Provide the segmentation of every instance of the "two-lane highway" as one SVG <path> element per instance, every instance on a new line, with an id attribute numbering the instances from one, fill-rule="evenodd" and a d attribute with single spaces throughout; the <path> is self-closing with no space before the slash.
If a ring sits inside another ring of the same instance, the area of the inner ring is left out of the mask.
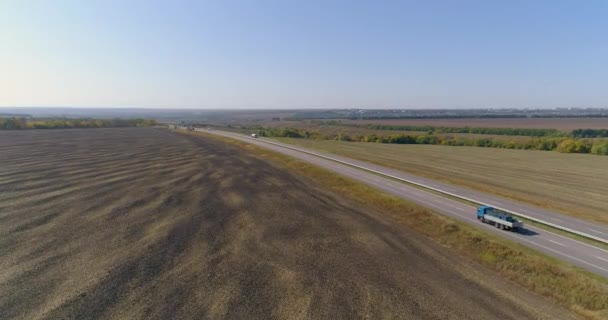
<path id="1" fill-rule="evenodd" d="M 430 208 L 447 215 L 497 234 L 501 236 L 561 259 L 608 278 L 608 251 L 546 230 L 526 225 L 526 232 L 516 233 L 499 230 L 489 225 L 480 223 L 476 218 L 476 208 L 461 202 L 450 199 L 442 195 L 424 190 L 404 183 L 345 164 L 324 158 L 317 155 L 298 150 L 298 148 L 263 139 L 255 139 L 239 134 L 213 130 L 197 129 L 196 130 L 237 139 L 261 146 L 305 161 L 367 184 L 384 191 Z"/>

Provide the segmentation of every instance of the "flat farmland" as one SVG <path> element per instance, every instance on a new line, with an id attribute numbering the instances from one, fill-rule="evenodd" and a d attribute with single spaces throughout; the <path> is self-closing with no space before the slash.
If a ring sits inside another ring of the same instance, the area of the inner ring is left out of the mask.
<path id="1" fill-rule="evenodd" d="M 448 251 L 409 231 L 395 227 L 376 214 L 354 206 L 301 179 L 215 140 L 179 135 L 160 129 L 89 129 L 10 132 L 0 132 L 0 201 L 0 319 L 127 319 L 208 318 L 213 319 L 382 318 L 429 318 L 484 319 L 569 318 L 569 314 L 467 262 L 450 255 Z"/>
<path id="2" fill-rule="evenodd" d="M 608 213 L 605 208 L 608 201 L 608 157 L 583 154 L 566 154 L 543 151 L 425 145 L 403 145 L 330 141 L 317 141 L 302 139 L 280 139 L 286 142 L 333 153 L 382 165 L 444 182 L 498 195 L 529 203 L 598 222 L 608 223 Z"/>
<path id="3" fill-rule="evenodd" d="M 461 119 L 393 119 L 371 120 L 338 120 L 343 123 L 348 124 L 374 124 L 397 125 L 425 126 L 448 127 L 465 127 L 504 128 L 526 128 L 555 129 L 563 131 L 571 131 L 577 129 L 608 129 L 608 118 L 510 118 L 503 119 L 491 118 L 465 118 Z"/>
<path id="4" fill-rule="evenodd" d="M 302 178 L 281 170 L 238 149 L 214 140 L 176 134 L 163 129 L 131 128 L 125 129 L 43 130 L 0 132 L 0 319 L 265 319 L 344 318 L 487 319 L 570 318 L 569 313 L 496 276 L 482 267 L 457 256 L 416 233 L 390 223 L 377 212 L 354 205 Z"/>

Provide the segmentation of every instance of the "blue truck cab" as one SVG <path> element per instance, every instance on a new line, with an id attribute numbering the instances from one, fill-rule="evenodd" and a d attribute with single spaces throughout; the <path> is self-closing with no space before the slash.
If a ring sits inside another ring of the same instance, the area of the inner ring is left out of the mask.
<path id="1" fill-rule="evenodd" d="M 479 206 L 477 210 L 477 219 L 480 220 L 483 218 L 486 213 L 486 211 L 493 209 L 492 207 L 488 206 Z"/>

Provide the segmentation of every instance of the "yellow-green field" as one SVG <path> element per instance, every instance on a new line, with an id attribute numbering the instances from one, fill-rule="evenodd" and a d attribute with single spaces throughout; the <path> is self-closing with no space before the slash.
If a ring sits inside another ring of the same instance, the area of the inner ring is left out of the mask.
<path id="1" fill-rule="evenodd" d="M 311 140 L 282 138 L 282 141 L 329 152 L 382 165 L 415 174 L 529 203 L 598 222 L 608 223 L 608 213 L 605 208 L 608 201 L 608 157 L 597 156 L 585 154 L 565 154 L 552 152 L 469 147 L 454 147 L 430 145 L 404 145 L 331 141 L 315 141 Z"/>

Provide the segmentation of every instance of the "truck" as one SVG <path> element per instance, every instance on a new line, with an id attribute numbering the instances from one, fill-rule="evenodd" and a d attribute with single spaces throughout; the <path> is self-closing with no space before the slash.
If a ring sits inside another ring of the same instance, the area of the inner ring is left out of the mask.
<path id="1" fill-rule="evenodd" d="M 252 138 L 256 138 L 259 136 L 257 134 L 253 133 L 251 135 Z"/>
<path id="2" fill-rule="evenodd" d="M 516 232 L 522 228 L 523 228 L 523 223 L 517 220 L 510 214 L 489 206 L 480 206 L 477 210 L 477 219 L 484 223 L 489 223 L 487 224 L 493 225 L 500 229 L 505 230 Z"/>

